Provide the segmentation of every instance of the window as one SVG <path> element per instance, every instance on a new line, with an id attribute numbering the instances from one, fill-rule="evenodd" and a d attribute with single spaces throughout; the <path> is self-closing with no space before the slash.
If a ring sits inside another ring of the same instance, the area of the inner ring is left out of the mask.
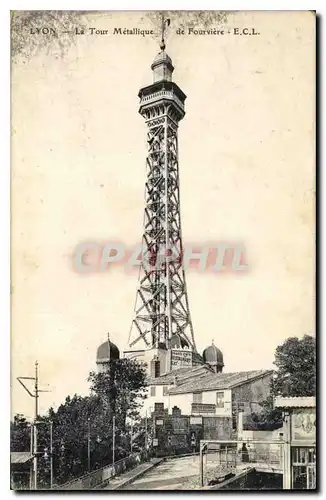
<path id="1" fill-rule="evenodd" d="M 160 376 L 160 361 L 156 359 L 155 359 L 151 361 L 150 366 L 150 371 L 151 377 L 156 378 Z"/>
<path id="2" fill-rule="evenodd" d="M 163 396 L 167 396 L 168 394 L 168 386 L 163 386 Z"/>
<path id="3" fill-rule="evenodd" d="M 196 393 L 193 393 L 193 403 L 202 403 L 202 393 L 200 392 Z"/>
<path id="4" fill-rule="evenodd" d="M 316 452 L 315 448 L 301 447 L 292 447 L 292 473 L 293 489 L 316 489 Z"/>
<path id="5" fill-rule="evenodd" d="M 217 408 L 224 408 L 224 392 L 222 391 L 216 393 L 216 404 Z"/>
<path id="6" fill-rule="evenodd" d="M 154 376 L 156 378 L 160 376 L 160 361 L 155 361 Z"/>
<path id="7" fill-rule="evenodd" d="M 150 389 L 150 395 L 151 397 L 155 397 L 156 393 L 156 388 L 155 386 L 151 386 Z"/>
<path id="8" fill-rule="evenodd" d="M 215 414 L 216 410 L 216 405 L 212 404 L 192 403 L 191 408 L 192 415 L 193 414 Z"/>

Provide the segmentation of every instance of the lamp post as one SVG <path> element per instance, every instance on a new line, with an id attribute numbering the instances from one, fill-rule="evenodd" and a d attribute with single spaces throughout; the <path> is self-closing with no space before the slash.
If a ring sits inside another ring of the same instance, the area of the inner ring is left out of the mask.
<path id="1" fill-rule="evenodd" d="M 147 452 L 148 444 L 148 434 L 147 417 L 147 410 L 146 408 L 145 419 L 145 449 Z"/>
<path id="2" fill-rule="evenodd" d="M 54 422 L 50 421 L 50 489 L 53 489 L 53 423 Z"/>
<path id="3" fill-rule="evenodd" d="M 34 423 L 34 429 L 38 425 L 44 424 L 48 424 L 49 426 L 49 449 L 46 447 L 44 450 L 44 458 L 50 458 L 50 489 L 53 489 L 53 423 L 52 421 L 46 422 L 39 421 Z"/>
<path id="4" fill-rule="evenodd" d="M 113 428 L 112 430 L 113 430 L 112 449 L 112 462 L 113 468 L 114 470 L 115 462 L 115 416 L 113 416 L 113 420 L 112 424 Z"/>
<path id="5" fill-rule="evenodd" d="M 147 450 L 149 448 L 148 437 L 148 411 L 150 411 L 151 413 L 152 407 L 153 406 L 149 406 L 145 413 L 145 449 Z"/>
<path id="6" fill-rule="evenodd" d="M 91 451 L 90 446 L 91 442 L 90 435 L 90 418 L 88 418 L 87 421 L 87 428 L 88 426 L 87 435 L 87 441 L 88 459 L 88 472 L 90 472 L 91 464 Z"/>
<path id="7" fill-rule="evenodd" d="M 131 428 L 130 433 L 130 452 L 132 455 L 133 447 L 133 422 L 131 419 L 130 427 L 131 425 L 130 430 Z"/>

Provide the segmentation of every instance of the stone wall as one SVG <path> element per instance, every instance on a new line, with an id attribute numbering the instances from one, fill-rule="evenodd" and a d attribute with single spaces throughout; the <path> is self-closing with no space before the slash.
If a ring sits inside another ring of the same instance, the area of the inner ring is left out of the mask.
<path id="1" fill-rule="evenodd" d="M 232 429 L 232 419 L 226 417 L 190 415 L 182 415 L 180 409 L 175 406 L 172 410 L 172 414 L 168 414 L 165 408 L 161 407 L 160 411 L 156 411 L 153 416 L 155 424 L 155 454 L 158 456 L 165 456 L 185 454 L 199 451 L 199 446 L 200 440 L 212 440 L 231 439 Z"/>
<path id="2" fill-rule="evenodd" d="M 270 387 L 272 376 L 273 375 L 269 374 L 264 377 L 251 381 L 233 389 L 232 392 L 232 404 L 233 424 L 233 428 L 237 429 L 237 416 L 240 410 L 246 415 L 250 415 L 252 413 L 257 413 L 261 412 L 262 408 L 259 403 L 267 399 L 270 394 Z"/>

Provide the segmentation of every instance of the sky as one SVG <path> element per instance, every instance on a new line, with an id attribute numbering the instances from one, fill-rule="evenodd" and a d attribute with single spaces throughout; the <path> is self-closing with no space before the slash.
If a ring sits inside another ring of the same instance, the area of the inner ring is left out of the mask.
<path id="1" fill-rule="evenodd" d="M 152 22 L 148 14 L 134 13 L 93 13 L 73 18 L 72 25 L 86 24 L 86 35 L 74 35 L 61 54 L 57 43 L 45 35 L 31 35 L 26 30 L 25 52 L 13 55 L 12 75 L 12 412 L 33 416 L 33 402 L 16 380 L 16 376 L 33 376 L 35 359 L 39 362 L 41 388 L 52 391 L 40 395 L 40 411 L 44 413 L 50 405 L 58 406 L 67 395 L 88 393 L 87 373 L 96 368 L 96 349 L 109 335 L 122 352 L 127 343 L 137 287 L 137 275 L 117 266 L 111 271 L 80 275 L 73 269 L 73 257 L 77 246 L 85 241 L 120 242 L 130 248 L 141 242 L 146 172 L 146 130 L 144 121 L 138 113 L 138 90 L 152 82 L 151 63 L 160 49 L 154 36 L 112 35 L 114 27 L 152 29 Z M 186 115 L 179 126 L 179 154 L 182 231 L 184 244 L 204 245 L 214 242 L 240 242 L 245 245 L 249 272 L 223 274 L 189 269 L 186 275 L 189 301 L 197 347 L 200 353 L 213 339 L 224 355 L 224 372 L 272 368 L 275 348 L 288 337 L 314 333 L 314 317 L 315 101 L 315 18 L 310 12 L 239 12 L 227 16 L 225 25 L 232 31 L 234 27 L 254 27 L 260 34 L 255 36 L 215 35 L 176 35 L 176 28 L 187 21 L 185 14 L 173 18 L 167 40 L 167 49 L 175 68 L 173 79 L 186 94 Z M 89 35 L 89 27 L 108 31 L 108 35 Z"/>

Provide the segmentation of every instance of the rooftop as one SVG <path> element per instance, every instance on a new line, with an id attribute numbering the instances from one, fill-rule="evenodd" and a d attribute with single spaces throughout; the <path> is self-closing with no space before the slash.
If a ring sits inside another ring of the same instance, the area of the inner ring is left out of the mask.
<path id="1" fill-rule="evenodd" d="M 23 464 L 27 462 L 33 458 L 32 454 L 29 452 L 11 452 L 10 455 L 11 464 Z"/>
<path id="2" fill-rule="evenodd" d="M 233 388 L 243 384 L 273 373 L 273 370 L 258 370 L 238 372 L 222 373 L 214 373 L 206 364 L 191 368 L 181 368 L 167 373 L 157 378 L 148 378 L 149 385 L 173 385 L 168 392 L 172 394 L 191 393 L 195 391 L 223 390 Z"/>
<path id="3" fill-rule="evenodd" d="M 315 408 L 316 406 L 316 401 L 315 397 L 276 397 L 275 400 L 274 406 L 278 408 L 301 408 L 306 407 Z"/>

